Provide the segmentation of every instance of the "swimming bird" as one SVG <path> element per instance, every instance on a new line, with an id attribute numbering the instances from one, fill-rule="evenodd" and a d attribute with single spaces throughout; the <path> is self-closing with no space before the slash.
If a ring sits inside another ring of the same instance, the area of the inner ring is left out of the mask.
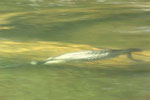
<path id="1" fill-rule="evenodd" d="M 135 48 L 131 48 L 129 49 L 125 49 L 121 50 L 115 49 L 111 49 L 95 50 L 80 51 L 76 52 L 68 53 L 58 56 L 54 57 L 50 57 L 42 61 L 36 62 L 37 61 L 32 61 L 31 63 L 32 65 L 41 64 L 46 64 L 44 65 L 51 64 L 61 63 L 70 62 L 78 62 L 91 61 L 102 60 L 116 57 L 122 55 L 126 54 L 128 58 L 132 59 L 130 60 L 139 61 L 135 59 L 132 56 L 132 52 L 141 52 L 142 50 Z"/>

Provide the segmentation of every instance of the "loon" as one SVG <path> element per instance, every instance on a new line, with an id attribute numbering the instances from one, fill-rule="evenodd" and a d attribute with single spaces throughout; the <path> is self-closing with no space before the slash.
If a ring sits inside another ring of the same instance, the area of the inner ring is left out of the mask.
<path id="1" fill-rule="evenodd" d="M 78 62 L 91 61 L 102 60 L 116 57 L 122 55 L 126 54 L 128 58 L 135 61 L 140 61 L 133 58 L 131 53 L 134 52 L 141 52 L 142 50 L 135 48 L 131 48 L 129 49 L 118 50 L 116 49 L 111 49 L 95 50 L 91 50 L 83 51 L 68 53 L 58 56 L 54 57 L 49 57 L 49 58 L 42 61 L 36 62 L 38 61 L 32 61 L 31 63 L 32 65 L 41 64 L 46 64 L 44 65 L 53 64 L 59 63 L 72 62 Z"/>

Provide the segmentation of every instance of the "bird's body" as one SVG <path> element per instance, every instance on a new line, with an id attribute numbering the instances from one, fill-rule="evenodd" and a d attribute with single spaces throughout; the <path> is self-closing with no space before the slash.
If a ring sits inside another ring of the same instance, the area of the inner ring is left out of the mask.
<path id="1" fill-rule="evenodd" d="M 127 54 L 129 58 L 133 59 L 131 55 L 131 52 L 137 52 L 142 50 L 136 49 L 129 49 L 121 50 L 111 49 L 107 49 L 105 50 L 93 50 L 83 51 L 68 53 L 58 56 L 54 57 L 50 57 L 47 59 L 40 62 L 32 62 L 32 64 L 52 64 L 56 63 L 71 62 L 80 62 L 89 61 L 93 61 L 107 59 L 119 56 L 125 54 Z"/>

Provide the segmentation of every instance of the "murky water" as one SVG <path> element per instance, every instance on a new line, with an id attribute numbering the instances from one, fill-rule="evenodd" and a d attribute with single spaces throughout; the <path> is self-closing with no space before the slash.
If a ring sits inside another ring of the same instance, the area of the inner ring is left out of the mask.
<path id="1" fill-rule="evenodd" d="M 0 99 L 5 100 L 149 100 L 150 95 L 150 45 L 150 2 L 146 0 L 72 0 L 0 0 L 0 75 Z M 65 53 L 88 50 L 113 49 L 126 49 L 128 48 L 138 48 L 144 51 L 136 52 L 132 54 L 135 59 L 143 60 L 140 62 L 133 61 L 125 55 L 123 55 L 109 59 L 97 61 L 74 63 L 64 63 L 48 65 L 31 65 L 30 61 L 41 61 L 52 56 L 57 56 Z"/>

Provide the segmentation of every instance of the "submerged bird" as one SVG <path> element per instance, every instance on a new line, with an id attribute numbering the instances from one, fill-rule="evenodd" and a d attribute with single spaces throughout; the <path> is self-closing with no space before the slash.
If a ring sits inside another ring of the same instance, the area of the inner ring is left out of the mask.
<path id="1" fill-rule="evenodd" d="M 128 58 L 131 58 L 129 59 L 136 61 L 140 61 L 133 58 L 131 53 L 134 52 L 141 52 L 142 50 L 135 48 L 131 48 L 129 49 L 119 50 L 115 49 L 111 49 L 95 50 L 91 50 L 83 51 L 68 53 L 58 56 L 54 57 L 49 57 L 48 59 L 41 61 L 38 62 L 34 61 L 31 62 L 32 65 L 41 64 L 46 64 L 44 65 L 51 64 L 61 63 L 70 62 L 77 62 L 92 61 L 107 59 L 116 57 L 121 55 L 126 54 Z"/>

